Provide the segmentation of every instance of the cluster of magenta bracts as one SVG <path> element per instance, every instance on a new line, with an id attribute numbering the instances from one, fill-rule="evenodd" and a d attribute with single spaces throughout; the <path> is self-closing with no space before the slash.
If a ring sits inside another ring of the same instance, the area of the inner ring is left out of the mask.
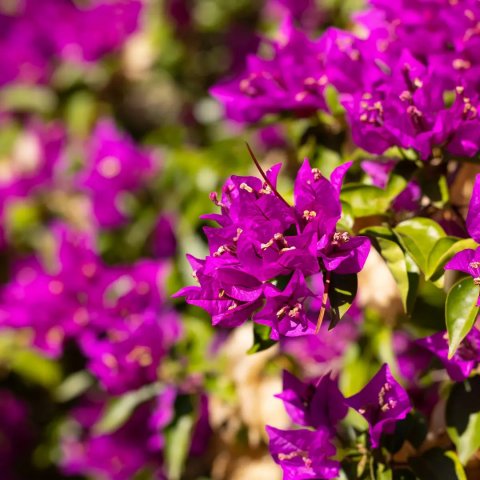
<path id="1" fill-rule="evenodd" d="M 206 227 L 205 232 L 211 254 L 203 260 L 190 257 L 195 279 L 199 282 L 199 286 L 186 287 L 176 295 L 184 295 L 188 303 L 202 307 L 211 315 L 213 324 L 228 327 L 237 327 L 252 317 L 254 322 L 271 327 L 271 339 L 313 334 L 317 318 L 312 317 L 312 311 L 320 306 L 324 292 L 323 274 L 327 282 L 331 273 L 356 274 L 362 269 L 370 249 L 370 241 L 365 237 L 352 237 L 346 232 L 337 230 L 337 224 L 341 217 L 340 189 L 345 173 L 351 164 L 344 164 L 333 171 L 329 181 L 306 160 L 298 173 L 294 187 L 294 206 L 289 205 L 277 190 L 276 186 L 280 165 L 275 166 L 267 172 L 264 179 L 253 177 L 231 177 L 224 185 L 220 200 L 214 193 L 211 198 L 221 209 L 221 213 L 202 217 L 216 222 L 221 228 Z"/>
<path id="2" fill-rule="evenodd" d="M 97 246 L 99 233 L 104 229 L 120 227 L 128 223 L 128 215 L 122 208 L 121 196 L 146 188 L 150 179 L 160 171 L 154 154 L 142 150 L 129 138 L 119 132 L 111 121 L 104 120 L 98 123 L 84 152 L 85 166 L 67 181 L 65 149 L 68 141 L 65 131 L 57 126 L 35 124 L 18 139 L 33 145 L 32 158 L 36 162 L 25 165 L 25 161 L 12 164 L 12 169 L 5 174 L 0 188 L 2 215 L 6 218 L 19 202 L 42 198 L 49 190 L 84 196 L 91 214 L 92 221 L 88 231 L 83 231 L 59 221 L 50 224 L 51 249 L 46 257 L 38 255 L 14 259 L 10 280 L 0 291 L 0 326 L 4 331 L 14 329 L 25 333 L 32 347 L 49 357 L 60 358 L 68 345 L 76 345 L 86 359 L 86 369 L 98 380 L 100 391 L 91 398 L 86 397 L 71 419 L 78 424 L 75 436 L 68 435 L 64 440 L 61 467 L 66 474 L 103 474 L 116 479 L 129 479 L 144 467 L 154 469 L 158 478 L 162 478 L 163 428 L 173 420 L 175 400 L 179 391 L 176 385 L 165 385 L 136 411 L 121 429 L 107 434 L 99 434 L 93 427 L 104 412 L 112 397 L 157 384 L 162 361 L 182 334 L 180 318 L 169 304 L 164 287 L 170 267 L 170 258 L 175 252 L 175 238 L 169 218 L 161 215 L 151 237 L 150 257 L 127 265 L 109 265 L 101 258 Z M 8 232 L 3 233 L 3 249 L 10 248 Z M 205 401 L 201 416 L 207 415 Z"/>
<path id="3" fill-rule="evenodd" d="M 45 203 L 49 195 L 82 200 L 74 209 L 90 221 L 80 229 L 58 217 L 58 212 L 49 212 L 55 218 L 47 227 L 50 248 L 48 252 L 11 256 L 10 281 L 0 290 L 0 327 L 4 333 L 14 329 L 40 354 L 60 361 L 66 351 L 81 351 L 89 376 L 96 380 L 88 391 L 75 402 L 59 445 L 59 467 L 65 475 L 99 476 L 119 480 L 127 480 L 148 469 L 154 478 L 165 479 L 163 456 L 165 427 L 174 420 L 176 399 L 183 393 L 180 385 L 159 382 L 159 372 L 165 358 L 182 333 L 180 317 L 169 303 L 165 290 L 165 283 L 177 245 L 170 216 L 160 214 L 150 236 L 149 257 L 124 265 L 109 265 L 102 259 L 98 245 L 102 232 L 127 226 L 133 213 L 126 207 L 128 198 L 144 191 L 161 171 L 161 163 L 153 151 L 140 148 L 109 119 L 99 120 L 87 140 L 79 147 L 62 123 L 43 123 L 35 118 L 26 118 L 7 161 L 2 163 L 0 183 L 1 252 L 16 251 L 10 222 L 17 208 L 25 203 Z M 0 86 L 14 82 L 26 84 L 48 83 L 59 60 L 73 62 L 88 68 L 104 56 L 118 50 L 138 27 L 143 2 L 136 0 L 96 1 L 82 7 L 69 0 L 40 1 L 12 2 L 14 9 L 0 8 L 0 50 L 3 62 Z M 1 423 L 0 471 L 5 478 L 16 480 L 14 464 L 35 447 L 34 427 L 29 419 L 31 406 L 2 389 L 0 399 L 5 416 Z M 112 399 L 142 389 L 151 389 L 150 393 L 120 428 L 110 432 L 99 432 L 97 424 L 106 413 Z M 204 440 L 209 431 L 206 397 L 198 401 L 199 425 L 195 430 Z M 1 129 L 18 128 L 15 116 L 1 114 Z M 72 146 L 82 163 L 72 168 Z"/>
<path id="4" fill-rule="evenodd" d="M 286 409 L 293 422 L 306 428 L 284 431 L 271 427 L 267 427 L 267 432 L 270 438 L 270 450 L 275 461 L 281 465 L 285 478 L 296 478 L 300 479 L 317 478 L 327 479 L 338 478 L 340 467 L 338 462 L 331 460 L 335 453 L 335 448 L 331 442 L 335 436 L 337 425 L 346 415 L 349 407 L 355 409 L 368 421 L 372 447 L 378 447 L 382 433 L 393 433 L 397 421 L 404 419 L 411 409 L 410 401 L 406 392 L 391 375 L 388 367 L 385 363 L 364 389 L 352 397 L 344 398 L 334 380 L 327 375 L 322 377 L 313 383 L 303 383 L 288 372 L 284 372 L 283 383 L 283 392 L 277 397 L 283 400 Z"/>
<path id="5" fill-rule="evenodd" d="M 0 76 L 0 85 L 18 82 L 29 84 L 46 83 L 53 74 L 56 61 L 61 60 L 79 64 L 86 63 L 93 63 L 106 55 L 118 50 L 132 33 L 137 30 L 142 6 L 141 0 L 92 1 L 83 8 L 71 0 L 47 0 L 40 2 L 33 0 L 23 0 L 18 2 L 10 2 L 0 7 L 0 54 L 3 66 Z"/>
<path id="6" fill-rule="evenodd" d="M 480 89 L 478 78 L 480 59 L 477 55 L 479 39 L 478 21 L 480 17 L 479 5 L 474 0 L 454 2 L 447 1 L 431 2 L 403 0 L 392 4 L 371 0 L 369 10 L 356 16 L 361 35 L 329 27 L 319 38 L 313 39 L 294 27 L 292 19 L 286 19 L 277 41 L 273 42 L 273 58 L 267 59 L 254 55 L 248 57 L 246 71 L 232 81 L 215 86 L 211 93 L 225 105 L 227 116 L 241 122 L 256 122 L 267 114 L 289 112 L 302 116 L 314 114 L 318 110 L 328 110 L 324 92 L 329 85 L 335 88 L 345 109 L 355 144 L 371 153 L 381 154 L 393 146 L 415 149 L 424 161 L 445 152 L 461 156 L 472 156 L 479 150 L 480 142 L 478 108 Z"/>

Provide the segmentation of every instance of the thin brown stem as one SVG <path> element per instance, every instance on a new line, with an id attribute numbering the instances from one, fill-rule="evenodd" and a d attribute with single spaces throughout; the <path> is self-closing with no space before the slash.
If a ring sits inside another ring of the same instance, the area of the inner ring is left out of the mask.
<path id="1" fill-rule="evenodd" d="M 262 177 L 277 197 L 285 203 L 289 208 L 291 207 L 289 203 L 285 200 L 273 185 L 268 178 L 266 174 L 262 168 L 256 157 L 248 143 L 249 142 L 245 142 L 250 155 L 257 169 L 260 173 Z"/>
<path id="2" fill-rule="evenodd" d="M 326 270 L 324 277 L 324 292 L 322 298 L 322 303 L 316 327 L 315 334 L 319 333 L 326 311 L 327 304 L 331 279 L 331 272 Z"/>

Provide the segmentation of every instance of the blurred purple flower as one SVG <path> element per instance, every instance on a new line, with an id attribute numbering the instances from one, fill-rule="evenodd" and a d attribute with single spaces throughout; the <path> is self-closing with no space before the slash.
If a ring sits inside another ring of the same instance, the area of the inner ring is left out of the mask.
<path id="1" fill-rule="evenodd" d="M 273 59 L 267 60 L 254 55 L 248 55 L 246 69 L 241 75 L 230 82 L 217 85 L 211 89 L 211 94 L 224 104 L 228 115 L 231 119 L 243 122 L 255 122 L 261 119 L 266 114 L 284 111 L 294 111 L 300 114 L 309 114 L 318 109 L 326 109 L 326 105 L 323 95 L 323 91 L 327 82 L 322 65 L 318 62 L 317 58 L 321 51 L 319 43 L 311 40 L 302 32 L 294 28 L 291 19 L 287 18 L 282 27 L 280 33 L 281 39 L 271 44 L 274 54 Z"/>
<path id="2" fill-rule="evenodd" d="M 32 428 L 29 419 L 29 414 L 27 406 L 25 402 L 15 397 L 13 393 L 3 388 L 0 392 L 0 407 L 2 414 L 0 421 L 0 470 L 2 473 L 2 478 L 6 480 L 20 480 L 21 477 L 16 475 L 17 468 L 15 467 L 25 461 L 25 457 L 29 455 L 30 451 L 34 445 L 33 441 Z"/>
<path id="3" fill-rule="evenodd" d="M 160 259 L 166 259 L 174 256 L 177 248 L 177 242 L 174 229 L 175 225 L 174 219 L 168 215 L 161 215 L 158 219 L 152 233 L 150 243 L 153 256 Z"/>
<path id="4" fill-rule="evenodd" d="M 137 407 L 128 420 L 115 431 L 108 433 L 97 433 L 94 427 L 105 411 L 105 402 L 87 400 L 73 411 L 72 418 L 78 427 L 65 435 L 61 438 L 61 448 L 62 452 L 61 469 L 65 475 L 83 475 L 114 480 L 129 480 L 141 471 L 149 471 L 153 479 L 164 479 L 162 468 L 162 452 L 159 448 L 163 442 L 151 442 L 154 436 L 162 435 L 161 429 L 169 422 L 173 415 L 170 389 L 159 394 L 156 402 L 147 402 Z M 158 423 L 154 419 L 160 409 L 164 409 L 162 422 Z"/>
<path id="5" fill-rule="evenodd" d="M 142 151 L 135 144 L 132 139 L 118 131 L 114 124 L 109 120 L 102 120 L 97 125 L 90 141 L 88 148 L 86 169 L 79 174 L 77 180 L 79 186 L 87 192 L 91 201 L 94 214 L 100 227 L 105 228 L 115 228 L 124 224 L 127 218 L 125 207 L 122 195 L 135 192 L 144 186 L 146 182 L 155 172 L 157 168 L 153 155 L 149 152 Z"/>
<path id="6" fill-rule="evenodd" d="M 138 0 L 116 0 L 112 1 L 96 0 L 86 7 L 81 9 L 73 0 L 24 0 L 19 2 L 15 11 L 10 15 L 0 13 L 0 52 L 3 62 L 3 66 L 0 76 L 0 85 L 18 81 L 24 83 L 35 83 L 47 81 L 52 73 L 56 59 L 67 59 L 79 62 L 92 62 L 113 51 L 117 50 L 138 27 L 142 2 Z"/>

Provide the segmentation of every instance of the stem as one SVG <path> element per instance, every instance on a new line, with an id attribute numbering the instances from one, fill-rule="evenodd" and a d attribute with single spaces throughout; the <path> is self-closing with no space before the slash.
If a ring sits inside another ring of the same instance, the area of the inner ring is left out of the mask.
<path id="1" fill-rule="evenodd" d="M 322 303 L 319 315 L 315 332 L 315 334 L 318 334 L 319 332 L 325 315 L 328 297 L 331 280 L 331 274 L 330 270 L 325 272 L 324 282 L 325 286 L 324 291 L 322 298 Z"/>
<path id="2" fill-rule="evenodd" d="M 266 174 L 260 165 L 251 148 L 247 142 L 245 142 L 250 155 L 257 169 L 260 173 L 262 177 L 278 198 L 284 202 L 286 206 L 290 208 L 291 207 L 289 203 L 284 199 L 273 185 L 268 178 Z"/>

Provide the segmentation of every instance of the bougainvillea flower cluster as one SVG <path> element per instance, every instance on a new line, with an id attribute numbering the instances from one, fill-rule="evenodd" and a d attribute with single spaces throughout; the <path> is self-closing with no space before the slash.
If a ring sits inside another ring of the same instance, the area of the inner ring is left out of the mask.
<path id="1" fill-rule="evenodd" d="M 86 153 L 87 163 L 84 170 L 79 173 L 77 180 L 79 188 L 86 191 L 91 201 L 93 212 L 99 225 L 104 228 L 112 228 L 120 226 L 125 223 L 126 217 L 125 211 L 126 195 L 134 192 L 145 185 L 147 179 L 155 173 L 157 167 L 155 158 L 151 152 L 145 152 L 139 149 L 131 139 L 119 132 L 111 121 L 103 120 L 98 123 L 93 133 Z"/>
<path id="2" fill-rule="evenodd" d="M 221 209 L 221 213 L 208 215 L 203 218 L 219 223 L 220 228 L 205 227 L 205 233 L 209 242 L 210 254 L 203 260 L 189 257 L 194 274 L 200 285 L 184 288 L 178 294 L 186 297 L 187 302 L 204 308 L 212 317 L 213 324 L 229 327 L 239 326 L 253 316 L 253 321 L 271 327 L 271 338 L 277 340 L 281 337 L 305 335 L 315 330 L 315 320 L 310 317 L 308 303 L 323 296 L 323 289 L 314 291 L 306 283 L 313 277 L 324 273 L 355 274 L 361 270 L 369 253 L 370 241 L 365 237 L 352 237 L 346 232 L 337 230 L 337 224 L 341 217 L 340 191 L 343 178 L 350 164 L 342 165 L 333 171 L 329 180 L 305 160 L 296 177 L 294 188 L 294 206 L 289 205 L 277 191 L 276 186 L 280 165 L 273 166 L 262 179 L 254 177 L 231 177 L 224 185 L 220 200 L 214 192 L 212 199 Z"/>
<path id="3" fill-rule="evenodd" d="M 227 115 L 233 119 L 244 122 L 255 122 L 269 113 L 294 112 L 301 115 L 309 115 L 319 109 L 326 110 L 325 88 L 332 85 L 339 93 L 341 102 L 345 108 L 355 144 L 371 153 L 381 154 L 391 147 L 414 148 L 423 160 L 437 155 L 440 148 L 453 155 L 473 156 L 480 148 L 478 109 L 479 87 L 476 74 L 479 61 L 475 53 L 478 6 L 473 2 L 400 2 L 398 10 L 382 2 L 371 2 L 370 10 L 356 17 L 363 34 L 357 35 L 330 27 L 318 38 L 310 39 L 302 32 L 295 29 L 289 19 L 279 33 L 279 40 L 273 43 L 275 54 L 270 61 L 258 56 L 249 57 L 247 70 L 232 82 L 214 87 L 211 92 L 225 105 Z"/>
<path id="4" fill-rule="evenodd" d="M 365 0 L 363 12 L 353 13 L 350 1 L 270 0 L 263 2 L 228 2 L 181 0 L 0 0 L 0 278 L 0 469 L 2 478 L 77 478 L 166 480 L 280 478 L 287 480 L 474 479 L 479 478 L 480 366 L 480 120 L 480 5 L 478 0 Z M 258 174 L 233 150 L 244 143 Z"/>
<path id="5" fill-rule="evenodd" d="M 53 229 L 55 247 L 53 252 L 54 264 L 46 266 L 37 258 L 22 260 L 16 267 L 13 281 L 3 289 L 1 305 L 2 326 L 31 329 L 33 344 L 47 354 L 57 356 L 62 352 L 65 340 L 77 339 L 91 362 L 90 368 L 101 380 L 107 388 L 117 392 L 139 387 L 154 380 L 160 360 L 179 334 L 178 318 L 166 308 L 164 295 L 159 289 L 166 267 L 160 263 L 144 261 L 129 267 L 110 267 L 104 264 L 96 252 L 92 237 L 75 231 L 59 224 Z M 101 339 L 106 334 L 109 339 Z"/>
<path id="6" fill-rule="evenodd" d="M 407 393 L 393 377 L 386 363 L 362 390 L 352 397 L 345 398 L 339 390 L 336 381 L 326 375 L 320 378 L 314 383 L 304 383 L 288 372 L 284 372 L 283 383 L 283 392 L 276 396 L 283 400 L 286 410 L 294 423 L 313 428 L 313 430 L 300 429 L 283 431 L 270 427 L 266 427 L 270 440 L 270 450 L 274 459 L 283 469 L 285 478 L 305 479 L 316 478 L 337 478 L 339 473 L 339 464 L 328 458 L 335 454 L 335 449 L 331 443 L 335 437 L 338 424 L 346 415 L 349 407 L 354 408 L 368 421 L 371 444 L 373 448 L 378 448 L 382 433 L 392 433 L 398 421 L 404 419 L 411 409 L 411 404 Z"/>
<path id="7" fill-rule="evenodd" d="M 33 0 L 26 0 L 19 2 L 12 2 L 13 8 L 0 12 L 0 50 L 4 65 L 0 77 L 0 85 L 17 81 L 25 83 L 45 82 L 51 75 L 54 66 L 53 59 L 62 59 L 77 62 L 94 62 L 106 54 L 118 49 L 138 27 L 142 3 L 138 0 L 94 1 L 82 9 L 74 0 L 47 0 L 40 2 Z"/>

